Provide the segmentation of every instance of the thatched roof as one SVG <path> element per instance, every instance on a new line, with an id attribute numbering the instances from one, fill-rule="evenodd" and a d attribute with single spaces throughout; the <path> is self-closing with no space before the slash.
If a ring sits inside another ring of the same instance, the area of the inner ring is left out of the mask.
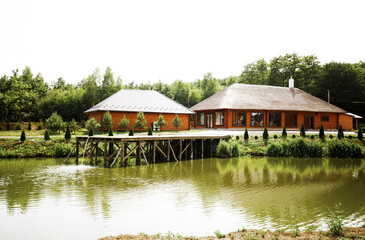
<path id="1" fill-rule="evenodd" d="M 346 113 L 346 111 L 309 94 L 297 88 L 280 87 L 261 85 L 241 84 L 235 83 L 219 92 L 204 100 L 190 108 L 192 111 L 208 110 L 221 109 L 237 109 L 262 110 L 298 111 L 317 112 L 325 112 Z"/>
<path id="2" fill-rule="evenodd" d="M 156 91 L 150 90 L 141 90 L 123 89 L 114 94 L 91 108 L 84 112 L 87 113 L 97 111 L 109 111 L 132 112 L 137 112 L 141 111 L 145 113 L 151 112 L 156 113 L 164 113 L 187 114 L 193 114 L 195 113 L 184 106 L 178 103 Z"/>

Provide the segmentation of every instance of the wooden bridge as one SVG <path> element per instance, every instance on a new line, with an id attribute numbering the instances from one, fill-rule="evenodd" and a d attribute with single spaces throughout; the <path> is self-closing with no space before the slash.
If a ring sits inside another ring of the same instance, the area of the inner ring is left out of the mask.
<path id="1" fill-rule="evenodd" d="M 104 167 L 113 167 L 119 158 L 119 165 L 123 167 L 127 165 L 128 158 L 135 158 L 135 164 L 140 166 L 142 159 L 147 164 L 164 161 L 180 161 L 184 159 L 191 159 L 209 157 L 214 157 L 216 147 L 221 139 L 227 139 L 232 136 L 224 134 L 203 134 L 197 135 L 190 134 L 172 135 L 154 135 L 150 136 L 146 135 L 128 136 L 124 135 L 116 136 L 106 136 L 100 135 L 90 136 L 82 136 L 76 137 L 76 145 L 65 160 L 65 164 L 75 149 L 76 151 L 76 164 L 78 164 L 80 157 L 88 159 L 91 165 L 96 164 L 98 160 L 98 157 L 102 157 L 104 162 Z M 80 154 L 80 145 L 82 150 Z"/>

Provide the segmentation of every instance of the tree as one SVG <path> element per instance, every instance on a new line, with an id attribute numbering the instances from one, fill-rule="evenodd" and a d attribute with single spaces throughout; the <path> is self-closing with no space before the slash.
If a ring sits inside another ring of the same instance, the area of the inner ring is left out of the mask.
<path id="1" fill-rule="evenodd" d="M 282 137 L 286 138 L 287 136 L 286 128 L 285 125 L 283 126 Z"/>
<path id="2" fill-rule="evenodd" d="M 265 125 L 263 133 L 263 138 L 264 140 L 268 140 L 269 136 L 268 131 Z"/>
<path id="3" fill-rule="evenodd" d="M 134 136 L 134 132 L 132 127 L 130 127 L 129 134 L 129 136 Z"/>
<path id="4" fill-rule="evenodd" d="M 161 114 L 159 114 L 157 121 L 157 125 L 161 127 L 163 127 L 167 125 L 167 123 L 164 119 L 163 115 Z"/>
<path id="5" fill-rule="evenodd" d="M 337 137 L 339 138 L 337 139 L 341 139 L 345 137 L 344 136 L 342 125 L 339 125 Z"/>
<path id="6" fill-rule="evenodd" d="M 122 119 L 118 125 L 116 126 L 123 131 L 127 131 L 128 128 L 130 123 L 129 119 L 125 116 L 127 115 L 124 115 Z"/>
<path id="7" fill-rule="evenodd" d="M 148 135 L 152 136 L 153 135 L 151 126 L 149 126 Z"/>
<path id="8" fill-rule="evenodd" d="M 112 71 L 110 67 L 107 67 L 104 76 L 103 74 L 103 78 L 100 90 L 100 99 L 105 99 L 107 98 L 119 90 L 117 86 L 115 84 L 114 77 Z"/>
<path id="9" fill-rule="evenodd" d="M 31 122 L 29 122 L 28 126 L 28 130 L 32 130 L 31 127 Z"/>
<path id="10" fill-rule="evenodd" d="M 193 87 L 190 92 L 188 107 L 194 106 L 195 104 L 199 103 L 202 99 L 202 93 L 198 88 L 194 87 Z"/>
<path id="11" fill-rule="evenodd" d="M 358 132 L 358 136 L 357 136 L 359 140 L 362 140 L 363 138 L 363 134 L 362 129 L 363 128 L 359 127 Z"/>
<path id="12" fill-rule="evenodd" d="M 76 131 L 80 129 L 80 127 L 77 122 L 76 122 L 74 118 L 73 118 L 71 122 L 69 124 L 69 128 L 73 130 L 71 131 L 75 132 L 73 133 L 76 134 Z"/>
<path id="13" fill-rule="evenodd" d="M 71 138 L 70 128 L 68 124 L 67 126 L 65 135 L 65 139 L 68 140 L 72 139 Z"/>
<path id="14" fill-rule="evenodd" d="M 189 104 L 190 88 L 190 84 L 182 82 L 181 80 L 175 80 L 171 86 L 170 90 L 172 99 L 181 104 L 185 106 L 188 106 Z"/>
<path id="15" fill-rule="evenodd" d="M 24 142 L 26 139 L 26 138 L 24 130 L 23 130 L 21 134 L 20 141 Z"/>
<path id="16" fill-rule="evenodd" d="M 300 129 L 300 136 L 304 138 L 306 136 L 305 131 L 305 127 L 303 122 Z"/>
<path id="17" fill-rule="evenodd" d="M 45 124 L 47 129 L 48 129 L 52 132 L 56 132 L 61 133 L 60 132 L 64 127 L 64 123 L 62 117 L 57 114 L 57 112 L 55 112 L 47 119 Z"/>
<path id="18" fill-rule="evenodd" d="M 113 136 L 113 132 L 112 128 L 109 128 L 108 136 Z"/>
<path id="19" fill-rule="evenodd" d="M 94 117 L 90 119 L 86 122 L 85 128 L 86 127 L 90 132 L 91 128 L 94 132 L 95 129 L 99 129 L 101 126 L 96 120 Z"/>
<path id="20" fill-rule="evenodd" d="M 44 138 L 45 142 L 46 141 L 50 140 L 50 136 L 47 128 L 45 131 Z"/>
<path id="21" fill-rule="evenodd" d="M 246 126 L 244 134 L 244 139 L 246 142 L 249 138 L 249 136 L 248 131 Z"/>
<path id="22" fill-rule="evenodd" d="M 137 115 L 137 120 L 136 118 L 134 128 L 137 129 L 144 129 L 147 127 L 145 126 L 147 122 L 145 118 L 144 114 L 141 110 L 141 112 L 138 112 Z"/>
<path id="23" fill-rule="evenodd" d="M 267 83 L 267 79 L 269 70 L 269 66 L 267 62 L 263 59 L 262 59 L 253 63 L 247 64 L 239 77 L 239 82 L 244 83 L 251 84 L 255 84 L 266 85 Z"/>
<path id="24" fill-rule="evenodd" d="M 324 129 L 323 124 L 321 124 L 319 132 L 319 138 L 323 140 L 325 139 Z"/>
<path id="25" fill-rule="evenodd" d="M 176 114 L 172 122 L 172 124 L 176 129 L 177 131 L 178 129 L 182 124 L 182 121 L 181 120 L 178 116 L 177 114 Z"/>
<path id="26" fill-rule="evenodd" d="M 93 136 L 94 134 L 93 128 L 90 128 L 89 131 L 88 136 Z"/>
<path id="27" fill-rule="evenodd" d="M 103 117 L 102 124 L 103 129 L 109 129 L 113 127 L 113 124 L 114 120 L 113 122 L 112 117 L 109 111 L 105 112 L 105 113 Z"/>

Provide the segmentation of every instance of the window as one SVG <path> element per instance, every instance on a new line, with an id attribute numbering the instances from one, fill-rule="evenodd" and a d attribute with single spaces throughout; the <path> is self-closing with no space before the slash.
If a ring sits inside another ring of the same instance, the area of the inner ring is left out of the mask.
<path id="1" fill-rule="evenodd" d="M 297 127 L 297 114 L 295 113 L 286 113 L 285 118 L 285 123 L 286 127 Z"/>
<path id="2" fill-rule="evenodd" d="M 251 126 L 254 127 L 263 127 L 264 125 L 264 112 L 252 112 L 251 115 Z"/>
<path id="3" fill-rule="evenodd" d="M 238 127 L 246 126 L 246 112 L 233 112 L 232 117 L 233 117 L 232 121 L 232 125 L 235 126 L 240 126 Z"/>
<path id="4" fill-rule="evenodd" d="M 269 127 L 281 127 L 281 113 L 269 113 Z"/>
<path id="5" fill-rule="evenodd" d="M 321 122 L 329 122 L 329 116 L 327 115 L 322 115 L 321 118 Z"/>
<path id="6" fill-rule="evenodd" d="M 204 112 L 200 112 L 198 113 L 197 114 L 197 125 L 200 126 L 204 126 L 205 122 L 204 116 L 205 118 L 205 114 Z"/>
<path id="7" fill-rule="evenodd" d="M 223 112 L 215 112 L 215 125 L 218 126 L 223 126 L 224 124 L 224 117 Z"/>

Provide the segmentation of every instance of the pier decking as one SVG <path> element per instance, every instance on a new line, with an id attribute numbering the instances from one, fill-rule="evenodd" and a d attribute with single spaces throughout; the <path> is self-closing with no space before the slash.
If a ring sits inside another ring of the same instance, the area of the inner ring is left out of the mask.
<path id="1" fill-rule="evenodd" d="M 221 139 L 227 139 L 232 136 L 220 132 L 212 134 L 210 133 L 163 135 L 143 135 L 129 136 L 125 135 L 109 136 L 100 135 L 90 136 L 82 136 L 76 137 L 76 145 L 64 162 L 66 163 L 73 150 L 76 150 L 76 164 L 78 164 L 80 156 L 84 157 L 89 159 L 91 165 L 96 164 L 98 160 L 98 155 L 102 154 L 105 167 L 113 167 L 119 161 L 119 165 L 122 167 L 126 166 L 129 158 L 135 158 L 135 164 L 140 165 L 143 158 L 146 164 L 164 161 L 180 161 L 184 159 L 189 159 L 209 157 L 215 157 L 215 147 Z M 80 145 L 82 150 L 80 154 Z"/>

